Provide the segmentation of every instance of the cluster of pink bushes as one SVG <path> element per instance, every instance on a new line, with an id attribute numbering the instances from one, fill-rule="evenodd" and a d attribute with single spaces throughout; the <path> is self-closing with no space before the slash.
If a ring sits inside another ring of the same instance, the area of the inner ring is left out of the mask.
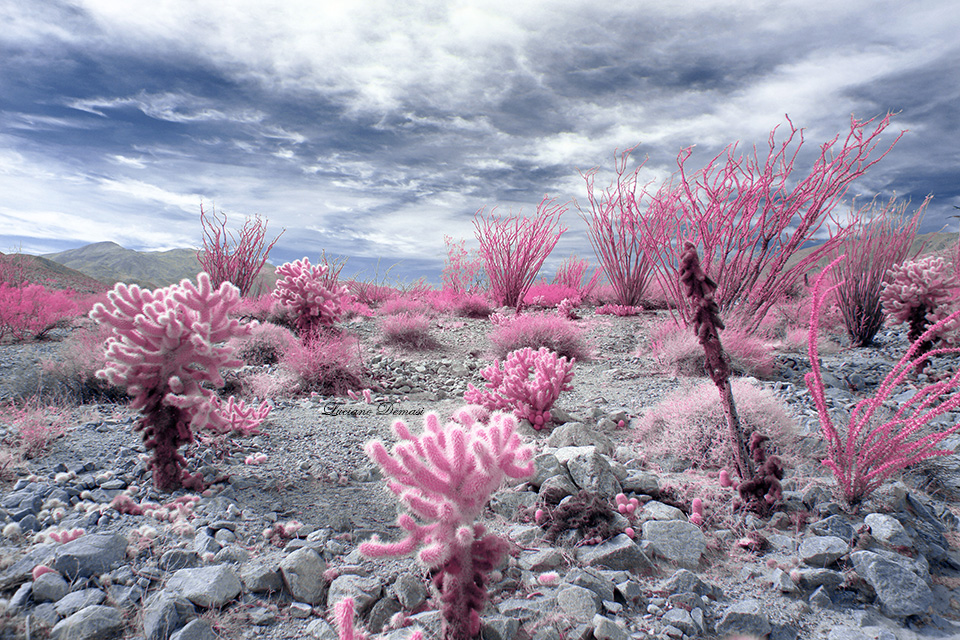
<path id="1" fill-rule="evenodd" d="M 50 290 L 42 285 L 25 283 L 17 285 L 0 281 L 0 340 L 9 336 L 18 342 L 30 338 L 41 338 L 63 321 L 78 314 L 78 306 L 74 299 L 73 292 L 62 290 Z"/>

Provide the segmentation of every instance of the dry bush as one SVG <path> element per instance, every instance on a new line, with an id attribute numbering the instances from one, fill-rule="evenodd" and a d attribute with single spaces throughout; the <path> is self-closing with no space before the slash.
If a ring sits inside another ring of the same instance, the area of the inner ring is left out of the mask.
<path id="1" fill-rule="evenodd" d="M 123 401 L 128 397 L 125 389 L 115 386 L 96 376 L 96 372 L 106 366 L 105 349 L 105 342 L 113 333 L 111 327 L 87 319 L 81 321 L 78 326 L 63 343 L 55 358 L 42 360 L 41 367 L 44 377 L 45 389 L 54 391 L 58 398 L 78 404 L 102 401 Z"/>
<path id="2" fill-rule="evenodd" d="M 431 320 L 423 314 L 416 314 L 404 312 L 382 318 L 380 322 L 380 328 L 385 344 L 415 349 L 432 349 L 440 346 L 430 332 Z"/>
<path id="3" fill-rule="evenodd" d="M 671 454 L 689 461 L 693 467 L 708 469 L 725 467 L 734 457 L 727 434 L 727 425 L 718 390 L 712 381 L 707 380 L 698 384 L 688 385 L 676 391 L 648 410 L 638 423 L 634 436 L 645 445 L 648 455 L 661 456 Z M 737 411 L 747 437 L 754 431 L 770 436 L 766 452 L 785 458 L 785 466 L 792 467 L 790 451 L 799 431 L 797 424 L 787 413 L 782 402 L 770 392 L 743 379 L 732 380 L 732 389 Z"/>
<path id="4" fill-rule="evenodd" d="M 663 369 L 675 375 L 698 377 L 706 375 L 704 369 L 704 355 L 703 348 L 691 329 L 679 329 L 672 320 L 668 319 L 650 328 L 647 354 L 657 359 Z M 721 332 L 720 339 L 724 350 L 730 360 L 731 369 L 739 375 L 746 375 L 762 378 L 768 378 L 774 375 L 776 369 L 771 347 L 757 336 L 748 335 L 745 331 L 729 326 Z"/>
<path id="5" fill-rule="evenodd" d="M 355 337 L 336 334 L 322 334 L 304 343 L 299 343 L 285 352 L 281 361 L 282 366 L 296 375 L 300 381 L 300 390 L 304 392 L 314 392 L 326 395 L 344 395 L 348 390 L 362 388 L 363 367 L 361 359 L 359 342 Z"/>
<path id="6" fill-rule="evenodd" d="M 575 323 L 554 313 L 526 313 L 506 318 L 490 335 L 494 357 L 502 359 L 510 352 L 528 347 L 537 350 L 544 346 L 562 357 L 575 358 L 579 361 L 590 359 L 590 351 L 583 335 L 583 330 Z"/>
<path id="7" fill-rule="evenodd" d="M 285 351 L 297 345 L 297 338 L 288 328 L 265 322 L 253 328 L 250 335 L 232 338 L 229 343 L 235 353 L 247 365 L 267 365 L 279 363 Z"/>

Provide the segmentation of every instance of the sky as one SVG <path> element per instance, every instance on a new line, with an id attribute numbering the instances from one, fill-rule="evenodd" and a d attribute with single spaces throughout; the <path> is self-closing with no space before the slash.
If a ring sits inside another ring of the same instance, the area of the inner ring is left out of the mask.
<path id="1" fill-rule="evenodd" d="M 612 180 L 616 152 L 636 146 L 631 160 L 645 161 L 639 180 L 655 186 L 671 179 L 680 150 L 694 146 L 687 170 L 699 168 L 736 141 L 740 150 L 763 149 L 772 128 L 803 127 L 805 142 L 794 167 L 797 177 L 809 171 L 820 144 L 849 131 L 851 115 L 861 120 L 896 113 L 882 140 L 889 145 L 901 130 L 909 130 L 884 159 L 852 185 L 847 197 L 933 198 L 920 231 L 957 230 L 960 183 L 960 17 L 955 0 L 781 0 L 678 0 L 609 2 L 567 0 L 159 0 L 132 3 L 127 0 L 0 0 L 0 251 L 42 254 L 109 240 L 139 251 L 201 245 L 200 205 L 224 212 L 235 229 L 253 214 L 266 218 L 268 239 L 285 230 L 269 257 L 272 264 L 325 254 L 348 257 L 342 276 L 437 280 L 445 255 L 444 235 L 477 247 L 473 222 L 476 211 L 530 215 L 545 196 L 570 204 L 561 221 L 568 228 L 544 268 L 545 276 L 570 254 L 595 259 L 575 203 L 587 208 L 583 171 L 599 166 L 598 186 Z"/>

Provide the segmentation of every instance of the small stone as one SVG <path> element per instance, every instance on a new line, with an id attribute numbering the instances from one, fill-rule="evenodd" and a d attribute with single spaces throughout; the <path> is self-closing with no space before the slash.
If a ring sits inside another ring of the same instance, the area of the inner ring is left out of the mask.
<path id="1" fill-rule="evenodd" d="M 193 550 L 176 548 L 178 549 L 171 549 L 163 553 L 158 562 L 158 566 L 161 570 L 170 572 L 185 568 L 192 568 L 198 566 L 200 562 L 199 554 Z"/>
<path id="2" fill-rule="evenodd" d="M 104 640 L 117 637 L 122 633 L 124 625 L 123 617 L 119 611 L 112 607 L 96 605 L 84 608 L 56 624 L 50 633 L 49 640 Z"/>
<path id="3" fill-rule="evenodd" d="M 169 640 L 218 640 L 218 636 L 214 631 L 211 622 L 202 618 L 198 618 L 191 621 L 171 636 Z"/>
<path id="4" fill-rule="evenodd" d="M 427 592 L 425 587 L 421 579 L 414 575 L 409 573 L 404 573 L 399 576 L 393 584 L 393 589 L 400 603 L 405 610 L 411 611 L 417 608 L 426 600 Z"/>
<path id="5" fill-rule="evenodd" d="M 596 640 L 629 640 L 630 636 L 619 626 L 614 622 L 604 616 L 598 614 L 593 619 L 593 635 Z"/>
<path id="6" fill-rule="evenodd" d="M 764 605 L 757 599 L 748 599 L 735 604 L 726 610 L 716 628 L 718 634 L 722 636 L 737 634 L 751 635 L 759 637 L 763 637 L 770 632 L 772 628 L 769 621 L 764 613 Z"/>
<path id="7" fill-rule="evenodd" d="M 660 620 L 662 624 L 672 626 L 681 630 L 684 634 L 693 636 L 696 632 L 696 627 L 690 613 L 682 608 L 673 608 L 664 613 Z"/>
<path id="8" fill-rule="evenodd" d="M 706 540 L 701 528 L 689 522 L 678 520 L 668 521 L 649 521 L 644 523 L 642 529 L 644 539 L 650 542 L 652 548 L 657 555 L 688 569 L 694 569 L 698 567 L 702 555 L 706 547 Z"/>
<path id="9" fill-rule="evenodd" d="M 102 534 L 88 533 L 60 546 L 56 554 L 53 568 L 66 578 L 72 580 L 78 577 L 87 577 L 93 575 L 99 575 L 110 571 L 119 566 L 126 559 L 127 540 L 122 535 L 110 533 Z"/>
<path id="10" fill-rule="evenodd" d="M 870 528 L 870 533 L 876 540 L 895 547 L 912 547 L 914 543 L 912 539 L 906 531 L 901 523 L 895 518 L 885 514 L 872 513 L 867 515 L 864 521 Z"/>
<path id="11" fill-rule="evenodd" d="M 273 593 L 280 592 L 283 588 L 283 579 L 279 568 L 275 565 L 262 562 L 254 562 L 242 566 L 240 570 L 240 577 L 246 590 L 252 593 Z"/>
<path id="12" fill-rule="evenodd" d="M 316 551 L 308 547 L 304 547 L 286 556 L 280 563 L 280 570 L 287 589 L 295 600 L 308 603 L 314 605 L 321 604 L 325 582 L 323 574 L 326 569 L 326 564 Z"/>
<path id="13" fill-rule="evenodd" d="M 310 617 L 313 611 L 313 607 L 307 603 L 297 602 L 292 602 L 288 608 L 288 614 L 293 618 L 304 619 Z"/>
<path id="14" fill-rule="evenodd" d="M 799 553 L 801 560 L 809 566 L 826 568 L 851 551 L 849 544 L 841 538 L 833 536 L 813 536 L 805 539 L 800 544 Z"/>
<path id="15" fill-rule="evenodd" d="M 809 599 L 810 605 L 820 608 L 830 608 L 834 604 L 825 586 L 820 586 L 812 593 Z"/>
<path id="16" fill-rule="evenodd" d="M 364 577 L 356 575 L 341 575 L 333 580 L 330 584 L 327 596 L 328 602 L 337 603 L 348 597 L 353 598 L 358 616 L 363 616 L 380 596 L 382 592 L 382 586 L 379 579 Z"/>
<path id="17" fill-rule="evenodd" d="M 560 589 L 557 595 L 557 603 L 561 610 L 569 617 L 575 620 L 582 621 L 592 620 L 601 608 L 602 602 L 599 596 L 591 590 L 574 585 L 569 585 Z"/>
<path id="18" fill-rule="evenodd" d="M 313 621 L 306 627 L 306 633 L 312 638 L 319 640 L 338 640 L 338 635 L 337 633 L 330 624 L 321 618 Z"/>
<path id="19" fill-rule="evenodd" d="M 166 590 L 180 594 L 198 606 L 205 608 L 221 607 L 236 598 L 242 590 L 242 585 L 235 569 L 229 565 L 213 565 L 215 566 L 177 570 L 166 584 Z"/>
<path id="20" fill-rule="evenodd" d="M 905 558 L 903 562 L 869 551 L 858 551 L 851 554 L 855 570 L 875 591 L 881 603 L 884 614 L 891 616 L 904 616 L 925 614 L 934 601 L 933 594 L 927 583 L 909 567 Z"/>
<path id="21" fill-rule="evenodd" d="M 144 636 L 146 640 L 166 640 L 176 630 L 183 626 L 188 619 L 196 615 L 196 611 L 192 603 L 181 596 L 164 591 L 160 591 L 149 598 L 146 604 L 142 615 Z"/>
<path id="22" fill-rule="evenodd" d="M 588 566 L 604 566 L 612 569 L 639 572 L 647 572 L 653 568 L 653 564 L 636 543 L 627 534 L 620 534 L 597 545 L 583 545 L 576 549 L 577 560 Z"/>
<path id="23" fill-rule="evenodd" d="M 105 595 L 101 590 L 94 588 L 89 588 L 69 593 L 57 601 L 55 606 L 58 615 L 65 618 L 70 616 L 77 612 L 90 606 L 101 604 L 105 599 Z"/>
<path id="24" fill-rule="evenodd" d="M 502 616 L 489 616 L 484 619 L 481 629 L 481 636 L 482 640 L 512 640 L 516 637 L 520 624 L 518 620 Z"/>
<path id="25" fill-rule="evenodd" d="M 40 576 L 33 582 L 33 597 L 34 601 L 39 603 L 46 602 L 55 602 L 66 596 L 70 589 L 70 584 L 57 573 L 51 571 Z"/>

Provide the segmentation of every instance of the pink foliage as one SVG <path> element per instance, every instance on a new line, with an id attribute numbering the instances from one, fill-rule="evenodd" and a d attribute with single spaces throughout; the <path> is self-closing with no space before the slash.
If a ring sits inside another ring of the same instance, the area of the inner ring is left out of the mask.
<path id="1" fill-rule="evenodd" d="M 325 277 L 330 268 L 327 264 L 311 265 L 309 259 L 305 257 L 300 260 L 282 265 L 276 269 L 279 279 L 273 292 L 274 298 L 296 315 L 298 328 L 301 333 L 301 339 L 311 339 L 321 326 L 330 326 L 340 319 L 342 312 L 342 306 L 349 298 L 349 292 L 345 286 L 329 283 Z"/>
<path id="2" fill-rule="evenodd" d="M 614 315 L 622 317 L 634 316 L 640 314 L 644 310 L 642 306 L 638 306 L 614 304 L 607 304 L 596 307 L 596 313 L 602 315 Z"/>
<path id="3" fill-rule="evenodd" d="M 225 404 L 217 398 L 212 400 L 216 411 L 220 414 L 222 421 L 217 423 L 213 429 L 215 433 L 233 433 L 245 436 L 256 435 L 260 433 L 258 427 L 267 418 L 272 408 L 265 399 L 259 406 L 246 406 L 243 400 L 237 401 L 231 395 Z"/>
<path id="4" fill-rule="evenodd" d="M 435 338 L 430 334 L 431 320 L 423 314 L 401 313 L 395 315 L 387 316 L 380 321 L 380 328 L 383 335 L 384 342 L 388 344 L 417 349 L 435 348 L 438 344 Z"/>
<path id="5" fill-rule="evenodd" d="M 930 256 L 891 267 L 889 273 L 890 281 L 883 289 L 881 296 L 885 311 L 899 323 L 910 323 L 910 339 L 915 340 L 923 331 L 927 325 L 927 314 L 936 311 L 938 307 L 953 300 L 960 284 L 947 263 L 940 257 Z"/>
<path id="6" fill-rule="evenodd" d="M 554 313 L 526 313 L 512 316 L 491 315 L 491 320 L 496 326 L 490 337 L 495 357 L 504 358 L 509 352 L 528 347 L 535 349 L 545 347 L 558 354 L 569 359 L 585 360 L 589 358 L 589 349 L 583 336 L 583 330 L 575 323 Z"/>
<path id="7" fill-rule="evenodd" d="M 742 317 L 744 329 L 752 334 L 772 306 L 853 231 L 853 226 L 830 228 L 831 236 L 794 264 L 789 259 L 818 234 L 852 183 L 887 154 L 903 134 L 899 134 L 877 157 L 871 157 L 890 121 L 890 114 L 881 119 L 862 121 L 851 118 L 850 129 L 840 146 L 839 135 L 822 144 L 809 174 L 798 178 L 794 173 L 794 163 L 804 143 L 803 132 L 787 120 L 789 128 L 782 143 L 775 140 L 776 128 L 770 133 L 766 157 L 756 154 L 738 155 L 736 143 L 709 161 L 705 167 L 690 175 L 686 166 L 693 148 L 684 149 L 678 156 L 679 180 L 651 196 L 651 207 L 670 212 L 666 224 L 644 224 L 645 250 L 656 252 L 655 276 L 685 322 L 695 310 L 684 298 L 678 281 L 679 257 L 685 240 L 692 240 L 698 249 L 706 274 L 718 284 L 716 301 L 724 315 L 735 310 Z"/>
<path id="8" fill-rule="evenodd" d="M 549 284 L 542 281 L 531 286 L 523 298 L 524 306 L 534 306 L 548 308 L 557 307 L 564 299 L 569 300 L 579 305 L 581 298 L 579 291 L 575 288 L 560 284 Z"/>
<path id="9" fill-rule="evenodd" d="M 524 479 L 533 473 L 532 448 L 523 445 L 515 430 L 517 421 L 510 415 L 495 413 L 486 424 L 481 423 L 468 408 L 463 408 L 444 426 L 435 413 L 425 416 L 425 430 L 420 436 L 413 436 L 403 421 L 394 422 L 393 428 L 399 440 L 390 454 L 379 440 L 366 445 L 367 453 L 390 479 L 388 486 L 410 511 L 398 516 L 398 523 L 408 536 L 398 542 L 384 543 L 376 539 L 360 545 L 360 553 L 371 557 L 407 555 L 419 549 L 418 559 L 432 571 L 434 588 L 440 593 L 444 640 L 468 640 L 477 636 L 480 629 L 480 614 L 486 600 L 486 580 L 507 548 L 507 543 L 493 534 L 487 534 L 482 524 L 476 522 L 492 495 L 506 478 Z"/>
<path id="10" fill-rule="evenodd" d="M 239 288 L 241 296 L 246 297 L 250 291 L 270 252 L 280 236 L 276 237 L 269 245 L 265 245 L 266 224 L 257 215 L 255 220 L 247 218 L 237 237 L 226 228 L 227 216 L 221 212 L 223 219 L 219 219 L 215 210 L 212 211 L 212 221 L 206 218 L 206 214 L 201 203 L 200 218 L 204 233 L 203 240 L 203 250 L 197 252 L 197 258 L 203 268 L 211 277 L 214 288 L 218 287 L 224 282 L 230 282 Z"/>
<path id="11" fill-rule="evenodd" d="M 498 305 L 520 308 L 527 292 L 544 261 L 567 229 L 559 226 L 561 216 L 566 210 L 565 205 L 558 205 L 545 197 L 538 206 L 536 215 L 532 218 L 524 217 L 501 218 L 492 214 L 485 218 L 482 208 L 475 216 L 474 224 L 485 269 L 490 282 L 491 294 Z"/>
<path id="12" fill-rule="evenodd" d="M 72 299 L 72 293 L 61 290 L 49 290 L 40 284 L 24 284 L 18 287 L 7 283 L 0 283 L 0 340 L 9 335 L 18 341 L 31 337 L 38 338 L 42 337 L 60 321 L 76 314 L 78 309 L 76 302 Z"/>
<path id="13" fill-rule="evenodd" d="M 143 431 L 145 445 L 154 451 L 150 464 L 156 488 L 163 490 L 177 489 L 186 478 L 185 461 L 178 448 L 193 441 L 193 429 L 207 427 L 216 430 L 230 424 L 216 410 L 215 393 L 205 385 L 219 387 L 225 384 L 219 369 L 241 365 L 229 346 L 220 346 L 232 337 L 247 334 L 251 329 L 228 316 L 239 300 L 239 290 L 230 283 L 223 283 L 219 289 L 213 289 L 208 274 L 199 273 L 196 286 L 186 279 L 179 284 L 151 291 L 120 283 L 108 294 L 109 303 L 95 305 L 89 317 L 114 329 L 106 344 L 107 366 L 96 374 L 115 385 L 125 387 L 132 398 L 130 406 L 142 413 L 135 429 Z"/>
<path id="14" fill-rule="evenodd" d="M 465 239 L 455 243 L 453 238 L 445 235 L 444 240 L 447 252 L 447 260 L 441 275 L 442 289 L 457 295 L 465 295 L 477 293 L 482 286 L 483 259 L 476 250 L 468 251 L 465 247 Z"/>
<path id="15" fill-rule="evenodd" d="M 281 364 L 300 379 L 298 391 L 315 392 L 330 395 L 345 395 L 348 389 L 362 388 L 363 364 L 360 358 L 360 348 L 358 340 L 354 337 L 338 335 L 320 335 L 311 341 L 295 346 L 284 353 Z"/>
<path id="16" fill-rule="evenodd" d="M 577 291 L 579 299 L 584 300 L 591 296 L 601 280 L 603 273 L 603 269 L 596 269 L 591 277 L 584 283 L 584 279 L 588 268 L 588 262 L 575 256 L 571 256 L 560 264 L 551 283 L 564 286 Z"/>
<path id="17" fill-rule="evenodd" d="M 521 349 L 508 354 L 502 368 L 499 359 L 480 373 L 487 381 L 486 390 L 479 390 L 470 383 L 464 397 L 466 402 L 483 406 L 490 410 L 512 410 L 519 419 L 527 419 L 537 431 L 551 422 L 550 410 L 561 392 L 572 389 L 575 359 L 568 360 L 543 347 L 536 351 L 530 348 Z"/>
<path id="18" fill-rule="evenodd" d="M 823 285 L 826 275 L 845 256 L 840 256 L 827 267 L 817 280 L 813 293 L 814 302 L 810 317 L 809 354 L 812 369 L 804 378 L 816 405 L 823 436 L 827 443 L 828 458 L 822 463 L 833 472 L 842 495 L 850 504 L 857 504 L 896 472 L 932 456 L 953 454 L 953 451 L 936 449 L 941 441 L 960 430 L 960 423 L 921 436 L 921 429 L 932 420 L 960 406 L 960 370 L 947 380 L 927 385 L 900 406 L 890 420 L 878 425 L 874 417 L 912 368 L 930 356 L 960 353 L 960 348 L 942 348 L 917 356 L 921 344 L 932 339 L 949 323 L 960 317 L 960 310 L 942 319 L 921 334 L 881 384 L 875 396 L 861 401 L 851 412 L 848 426 L 843 434 L 834 426 L 827 407 L 817 348 L 818 318 L 823 299 Z"/>

